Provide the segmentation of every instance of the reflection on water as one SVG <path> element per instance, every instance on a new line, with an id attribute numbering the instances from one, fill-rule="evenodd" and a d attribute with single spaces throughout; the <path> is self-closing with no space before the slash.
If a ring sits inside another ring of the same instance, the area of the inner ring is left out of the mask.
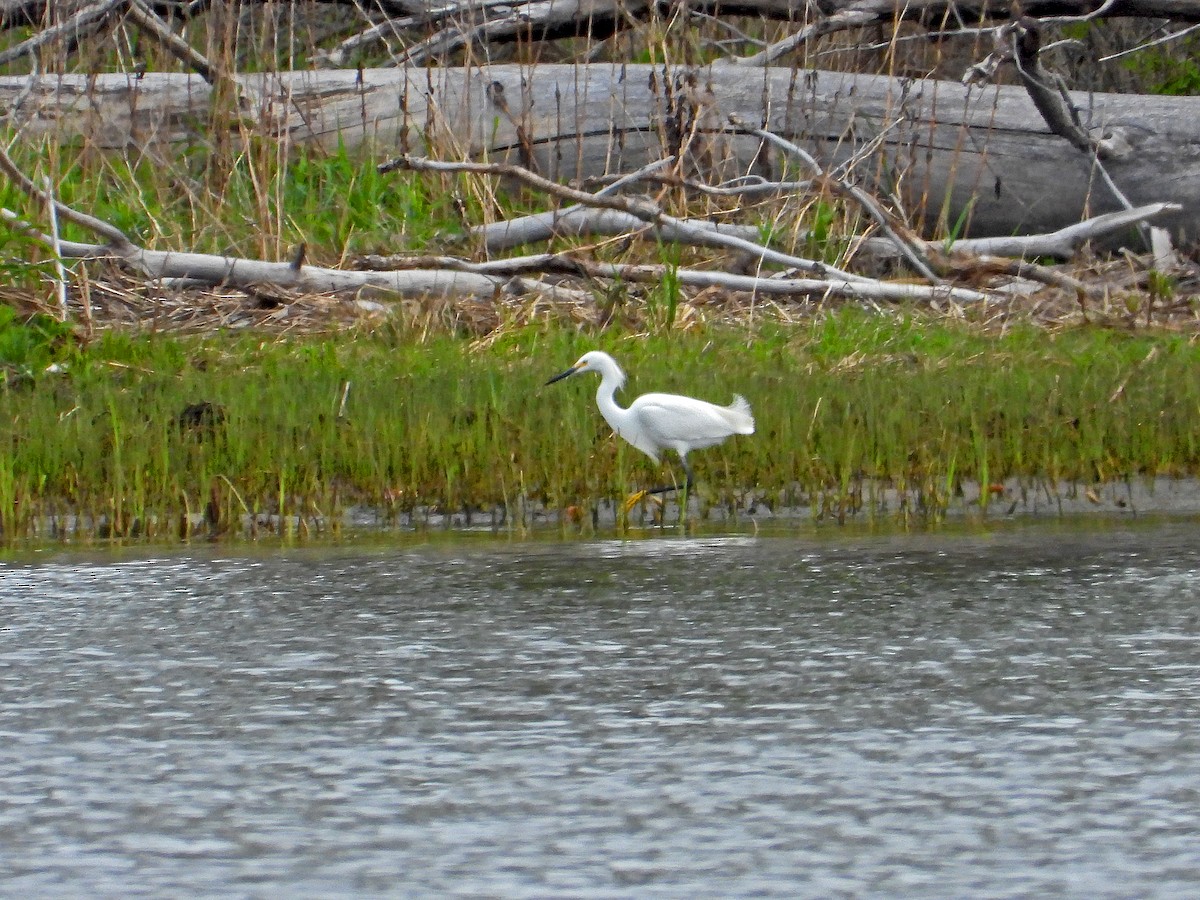
<path id="1" fill-rule="evenodd" d="M 490 896 L 1196 896 L 1200 886 L 1200 604 L 1197 599 L 1200 545 L 1190 524 L 1082 533 L 1045 528 L 997 534 L 847 539 L 743 538 L 549 544 L 485 544 L 24 563 L 0 564 L 0 883 L 4 895 L 179 896 L 485 895 Z"/>

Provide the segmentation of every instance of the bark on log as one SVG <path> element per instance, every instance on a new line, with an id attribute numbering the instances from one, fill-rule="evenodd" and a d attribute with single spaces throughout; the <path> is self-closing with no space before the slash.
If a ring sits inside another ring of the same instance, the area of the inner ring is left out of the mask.
<path id="1" fill-rule="evenodd" d="M 409 150 L 452 159 L 472 157 L 520 162 L 554 178 L 593 176 L 633 170 L 666 153 L 682 153 L 711 179 L 754 171 L 777 180 L 782 157 L 758 138 L 729 128 L 731 114 L 799 144 L 829 170 L 869 147 L 872 155 L 855 170 L 882 193 L 897 192 L 916 223 L 929 233 L 940 217 L 952 225 L 964 217 L 962 235 L 985 236 L 1045 232 L 1121 207 L 1094 172 L 1089 157 L 1049 131 L 1022 87 L 963 88 L 959 83 L 777 68 L 748 71 L 726 66 L 668 72 L 647 65 L 590 65 L 295 72 L 240 76 L 244 121 L 264 134 L 298 143 L 368 145 L 379 160 Z M 23 98 L 15 118 L 26 133 L 86 139 L 114 148 L 187 140 L 207 121 L 210 87 L 198 76 L 151 74 L 0 79 L 0 110 Z M 1091 135 L 1110 138 L 1121 151 L 1104 160 L 1110 175 L 1133 204 L 1176 202 L 1182 209 L 1161 222 L 1182 243 L 1200 239 L 1200 98 L 1073 93 Z"/>
<path id="2" fill-rule="evenodd" d="M 954 18 L 966 22 L 978 21 L 983 18 L 1004 19 L 1009 16 L 1010 0 L 825 0 L 815 4 L 799 0 L 706 0 L 688 4 L 693 9 L 730 15 L 742 14 L 795 21 L 801 21 L 812 16 L 814 5 L 820 14 L 828 16 L 852 7 L 876 9 L 879 20 L 890 22 L 906 19 L 927 19 L 940 22 L 947 12 L 953 11 Z M 410 16 L 447 18 L 453 15 L 470 15 L 481 4 L 460 0 L 460 12 L 447 13 L 455 4 L 434 0 L 373 0 L 366 4 L 352 0 L 317 0 L 310 5 L 342 5 L 373 14 L 379 9 L 395 17 Z M 1161 18 L 1192 22 L 1200 21 L 1200 2 L 1196 0 L 1117 0 L 1106 11 L 1106 17 Z M 651 0 L 584 0 L 579 11 L 577 31 L 591 24 L 636 16 L 653 6 Z M 48 0 L 0 0 L 0 28 L 42 25 L 47 17 Z M 1027 0 L 1022 5 L 1026 13 L 1033 16 L 1080 15 L 1090 13 L 1102 4 L 1097 0 Z M 158 13 L 190 14 L 188 4 L 152 3 Z M 58 0 L 57 11 L 69 14 L 86 5 L 87 0 Z"/>

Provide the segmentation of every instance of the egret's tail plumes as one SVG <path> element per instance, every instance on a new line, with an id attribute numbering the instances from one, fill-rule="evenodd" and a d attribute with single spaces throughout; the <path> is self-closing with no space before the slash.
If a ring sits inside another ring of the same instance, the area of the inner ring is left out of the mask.
<path id="1" fill-rule="evenodd" d="M 755 421 L 748 401 L 742 395 L 735 395 L 733 403 L 724 409 L 734 433 L 746 435 L 753 434 L 755 430 Z"/>

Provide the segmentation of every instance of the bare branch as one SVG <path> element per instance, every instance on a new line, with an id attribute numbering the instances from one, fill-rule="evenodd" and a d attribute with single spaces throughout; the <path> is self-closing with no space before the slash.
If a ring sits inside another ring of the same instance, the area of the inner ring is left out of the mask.
<path id="1" fill-rule="evenodd" d="M 854 299 L 899 302 L 950 299 L 960 302 L 984 302 L 988 295 L 976 291 L 955 288 L 875 281 L 868 279 L 849 282 L 839 278 L 806 278 L 757 276 L 664 266 L 597 262 L 569 254 L 535 254 L 515 258 L 477 263 L 454 257 L 418 257 L 407 260 L 367 258 L 369 263 L 429 266 L 482 275 L 519 277 L 537 273 L 581 276 L 601 280 L 616 280 L 638 283 L 660 283 L 666 276 L 677 277 L 681 285 L 698 288 L 719 287 L 732 291 L 781 296 L 830 296 Z"/>
<path id="2" fill-rule="evenodd" d="M 962 252 L 985 256 L 1028 257 L 1054 257 L 1065 259 L 1073 255 L 1083 243 L 1112 235 L 1166 213 L 1178 213 L 1182 207 L 1175 203 L 1156 203 L 1096 216 L 1047 234 L 957 240 L 948 247 L 951 253 Z"/>
<path id="3" fill-rule="evenodd" d="M 421 157 L 405 155 L 380 165 L 379 172 L 388 172 L 403 168 L 421 171 L 466 172 L 516 178 L 546 193 L 584 205 L 624 212 L 652 226 L 688 230 L 688 223 L 664 213 L 658 205 L 645 198 L 613 197 L 586 193 L 543 177 L 521 166 L 503 163 L 496 163 L 436 161 Z M 872 280 L 846 272 L 821 262 L 778 252 L 754 242 L 731 235 L 723 235 L 718 232 L 709 232 L 704 236 L 722 246 L 750 254 L 764 263 L 796 268 L 816 275 L 821 278 L 832 277 L 852 282 L 867 282 Z"/>
<path id="4" fill-rule="evenodd" d="M 765 49 L 750 56 L 730 59 L 723 61 L 728 64 L 750 67 L 763 67 L 771 65 L 780 58 L 806 43 L 830 34 L 870 24 L 880 19 L 879 3 L 869 0 L 865 3 L 852 5 L 831 15 L 822 17 L 790 36 L 769 46 Z"/>
<path id="5" fill-rule="evenodd" d="M 103 0 L 81 9 L 68 19 L 56 25 L 41 29 L 28 39 L 12 47 L 0 52 L 0 65 L 5 65 L 21 58 L 62 37 L 79 38 L 94 31 L 98 24 L 115 9 L 125 4 L 127 0 Z"/>
<path id="6" fill-rule="evenodd" d="M 1044 25 L 1061 25 L 1092 21 L 1105 16 L 1116 6 L 1118 0 L 1106 0 L 1095 9 L 1081 15 L 1073 16 L 1041 17 L 1038 21 Z"/>
<path id="7" fill-rule="evenodd" d="M 1171 33 L 1157 39 L 1147 42 L 1138 45 L 1107 56 L 1101 57 L 1096 61 L 1099 63 L 1105 63 L 1182 38 L 1193 32 L 1200 30 L 1200 23 Z"/>
<path id="8" fill-rule="evenodd" d="M 647 240 L 723 249 L 727 245 L 719 239 L 712 240 L 707 237 L 710 232 L 737 237 L 751 242 L 760 236 L 760 230 L 756 226 L 715 222 L 703 219 L 689 219 L 681 220 L 686 227 L 654 226 L 630 214 L 613 210 L 596 210 L 577 205 L 564 210 L 554 210 L 473 227 L 468 234 L 482 239 L 487 250 L 493 252 L 559 237 L 605 236 L 610 237 L 629 236 Z"/>
<path id="9" fill-rule="evenodd" d="M 753 135 L 801 159 L 817 176 L 857 202 L 876 223 L 887 237 L 895 244 L 903 258 L 922 276 L 935 283 L 939 281 L 922 252 L 914 242 L 906 240 L 897 233 L 886 215 L 872 197 L 861 189 L 842 178 L 828 175 L 816 160 L 799 146 L 764 129 L 745 126 L 737 116 L 730 116 L 730 121 L 740 130 Z"/>
<path id="10" fill-rule="evenodd" d="M 0 147 L 0 170 L 28 195 L 45 205 L 52 207 L 60 218 L 73 222 L 103 237 L 113 249 L 119 252 L 133 245 L 127 236 L 117 228 L 109 223 L 86 214 L 79 212 L 55 199 L 52 195 L 40 188 L 27 176 L 16 165 L 3 147 Z"/>
<path id="11" fill-rule="evenodd" d="M 978 303 L 988 301 L 988 295 L 974 290 L 862 279 L 848 281 L 832 278 L 777 278 L 651 265 L 626 265 L 584 262 L 586 269 L 595 276 L 644 283 L 660 283 L 667 277 L 677 278 L 679 284 L 693 288 L 719 287 L 728 290 L 762 295 L 839 297 L 849 299 L 897 302 L 952 300 L 957 302 Z"/>
<path id="12" fill-rule="evenodd" d="M 441 295 L 491 297 L 503 283 L 503 278 L 458 271 L 420 269 L 388 272 L 352 271 L 304 265 L 297 268 L 292 261 L 274 262 L 202 253 L 148 250 L 132 244 L 120 246 L 61 241 L 61 256 L 68 258 L 114 258 L 156 279 L 178 286 L 226 286 L 248 290 L 260 289 L 265 286 L 317 293 L 372 291 L 411 297 Z M 48 244 L 53 239 L 23 222 L 10 210 L 0 208 L 0 216 L 12 226 Z"/>
<path id="13" fill-rule="evenodd" d="M 127 13 L 130 18 L 148 32 L 171 53 L 184 63 L 193 68 L 208 84 L 214 84 L 225 75 L 216 69 L 207 59 L 171 30 L 168 24 L 164 21 L 142 0 L 127 0 Z"/>

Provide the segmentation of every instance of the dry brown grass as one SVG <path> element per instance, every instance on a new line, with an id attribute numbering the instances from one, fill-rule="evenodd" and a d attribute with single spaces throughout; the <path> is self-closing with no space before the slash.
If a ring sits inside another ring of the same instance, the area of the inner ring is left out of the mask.
<path id="1" fill-rule="evenodd" d="M 255 293 L 229 289 L 167 289 L 116 268 L 94 265 L 80 268 L 69 289 L 69 318 L 83 331 L 115 329 L 152 333 L 206 333 L 253 330 L 268 334 L 333 334 L 382 327 L 399 327 L 406 331 L 456 333 L 487 342 L 510 330 L 543 321 L 592 330 L 614 323 L 629 331 L 656 331 L 663 326 L 635 287 L 614 289 L 565 279 L 554 292 L 536 291 L 520 296 L 500 292 L 488 301 L 441 298 L 382 300 L 343 295 L 303 294 L 269 287 Z M 1001 331 L 1019 322 L 1053 330 L 1089 324 L 1126 330 L 1157 329 L 1200 334 L 1200 274 L 1183 268 L 1173 280 L 1153 272 L 1147 257 L 1125 254 L 1112 258 L 1094 258 L 1057 269 L 1087 285 L 1090 297 L 1056 287 L 1015 281 L 1009 276 L 990 276 L 975 285 L 995 290 L 1007 283 L 1028 292 L 995 293 L 987 305 L 971 306 L 949 303 L 907 309 L 911 314 L 938 316 L 968 322 L 986 331 Z M 795 325 L 835 311 L 848 304 L 819 298 L 769 299 L 712 288 L 698 291 L 683 289 L 670 329 L 689 330 L 714 326 L 750 327 L 765 321 Z M 0 300 L 27 314 L 60 315 L 50 293 L 9 287 L 0 289 Z"/>

